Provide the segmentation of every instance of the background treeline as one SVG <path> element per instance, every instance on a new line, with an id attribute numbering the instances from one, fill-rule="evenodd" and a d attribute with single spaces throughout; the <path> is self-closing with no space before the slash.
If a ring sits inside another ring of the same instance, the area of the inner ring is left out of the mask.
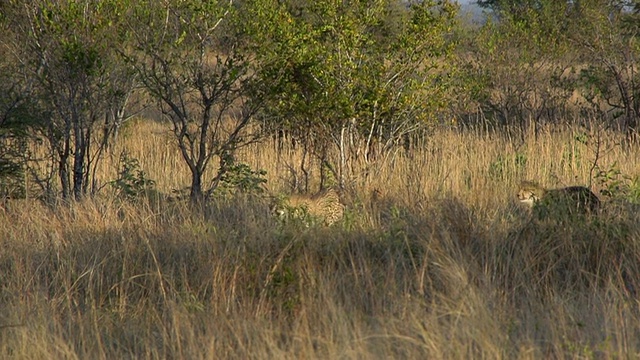
<path id="1" fill-rule="evenodd" d="M 458 15 L 458 6 L 448 1 L 299 1 L 224 1 L 42 0 L 28 1 L 8 0 L 0 3 L 0 189 L 4 196 L 78 199 L 98 192 L 109 180 L 96 175 L 101 160 L 118 139 L 119 128 L 133 117 L 145 117 L 171 124 L 172 137 L 190 172 L 189 196 L 194 202 L 211 194 L 231 171 L 237 171 L 236 150 L 263 139 L 292 142 L 305 150 L 300 163 L 290 166 L 298 175 L 294 187 L 309 192 L 308 167 L 319 166 L 320 186 L 341 185 L 359 176 L 367 176 L 380 159 L 424 143 L 435 125 L 489 128 L 520 136 L 547 124 L 573 123 L 623 132 L 629 141 L 635 141 L 640 113 L 640 3 L 636 0 L 520 0 L 490 0 L 478 2 L 487 10 L 487 22 L 477 25 Z"/>

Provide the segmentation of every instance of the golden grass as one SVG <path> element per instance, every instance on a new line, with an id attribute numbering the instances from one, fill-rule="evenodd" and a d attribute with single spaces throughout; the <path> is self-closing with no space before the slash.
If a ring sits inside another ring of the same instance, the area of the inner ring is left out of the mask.
<path id="1" fill-rule="evenodd" d="M 10 203 L 0 216 L 0 358 L 125 358 L 158 359 L 276 358 L 289 359 L 312 358 L 595 358 L 636 357 L 640 351 L 640 315 L 637 298 L 640 269 L 640 216 L 628 206 L 575 222 L 531 222 L 516 205 L 515 190 L 520 179 L 536 179 L 546 186 L 588 184 L 593 150 L 575 140 L 576 129 L 549 129 L 522 143 L 504 136 L 439 129 L 412 155 L 398 154 L 393 161 L 381 162 L 371 176 L 354 183 L 355 199 L 343 226 L 304 228 L 279 224 L 269 216 L 268 205 L 248 196 L 217 201 L 201 210 L 181 204 L 127 204 L 104 196 L 68 207 L 48 208 L 34 202 Z M 141 122 L 129 126 L 114 154 L 125 148 L 163 193 L 188 185 L 189 176 L 163 125 Z M 289 149 L 279 158 L 268 141 L 242 150 L 240 160 L 267 171 L 272 192 L 286 192 L 289 173 L 284 163 L 294 163 L 301 154 Z M 617 161 L 623 174 L 636 175 L 640 167 L 638 150 L 617 146 L 616 134 L 607 134 L 601 165 L 607 167 Z M 105 182 L 116 177 L 116 157 L 106 160 L 98 176 Z M 381 192 L 373 202 L 371 194 L 375 188 Z"/>

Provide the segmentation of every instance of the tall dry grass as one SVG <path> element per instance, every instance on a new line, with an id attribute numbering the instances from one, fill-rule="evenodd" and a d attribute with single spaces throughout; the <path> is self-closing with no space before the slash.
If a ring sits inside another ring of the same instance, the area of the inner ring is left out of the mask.
<path id="1" fill-rule="evenodd" d="M 640 351 L 640 316 L 637 297 L 640 269 L 640 219 L 633 207 L 619 207 L 585 219 L 534 222 L 515 203 L 515 189 L 521 178 L 535 179 L 549 186 L 588 183 L 594 148 L 575 140 L 580 129 L 548 129 L 523 142 L 497 134 L 442 129 L 427 138 L 419 150 L 380 162 L 371 174 L 351 184 L 354 194 L 344 225 L 327 228 L 278 224 L 269 214 L 267 204 L 251 196 L 223 199 L 197 210 L 181 203 L 131 204 L 106 196 L 54 210 L 32 202 L 10 203 L 0 217 L 0 358 L 34 359 L 95 358 L 207 359 L 214 358 L 602 358 L 635 357 Z M 160 124 L 141 122 L 128 127 L 115 154 L 126 149 L 162 192 L 187 186 L 189 177 L 165 129 Z M 289 148 L 278 156 L 267 141 L 241 151 L 240 160 L 268 172 L 270 191 L 286 193 L 291 175 L 286 165 L 298 162 L 300 154 Z M 622 173 L 636 175 L 640 166 L 638 149 L 622 147 L 614 133 L 602 134 L 601 167 L 617 164 Z M 116 155 L 106 160 L 98 176 L 106 180 L 117 176 Z"/>

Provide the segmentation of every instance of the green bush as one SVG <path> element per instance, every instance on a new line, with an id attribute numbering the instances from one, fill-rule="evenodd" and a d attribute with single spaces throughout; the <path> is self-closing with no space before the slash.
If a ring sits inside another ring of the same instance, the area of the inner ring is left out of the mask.
<path id="1" fill-rule="evenodd" d="M 110 183 L 113 188 L 118 192 L 118 194 L 128 200 L 133 200 L 154 189 L 155 185 L 155 181 L 148 178 L 145 172 L 140 167 L 138 160 L 129 156 L 125 151 L 120 156 L 121 169 L 118 174 L 118 178 Z"/>
<path id="2" fill-rule="evenodd" d="M 237 192 L 245 194 L 263 194 L 264 190 L 263 185 L 268 181 L 265 179 L 266 171 L 261 169 L 257 170 L 253 170 L 249 165 L 242 163 L 230 165 L 225 173 L 220 178 L 219 184 L 213 191 L 214 195 L 225 195 L 237 193 Z"/>

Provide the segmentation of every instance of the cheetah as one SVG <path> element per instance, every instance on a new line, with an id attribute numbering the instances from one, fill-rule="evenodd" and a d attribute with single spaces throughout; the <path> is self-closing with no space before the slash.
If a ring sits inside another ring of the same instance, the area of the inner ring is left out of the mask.
<path id="1" fill-rule="evenodd" d="M 519 201 L 535 211 L 538 214 L 546 213 L 546 215 L 554 214 L 552 215 L 573 214 L 583 214 L 596 212 L 600 206 L 600 200 L 589 188 L 582 186 L 575 186 L 553 189 L 546 189 L 533 181 L 523 181 L 520 185 L 518 196 Z"/>
<path id="2" fill-rule="evenodd" d="M 293 194 L 283 201 L 278 201 L 272 208 L 275 215 L 282 220 L 298 219 L 299 220 L 315 220 L 327 226 L 331 226 L 339 221 L 343 218 L 345 207 L 341 200 L 339 193 L 333 188 L 329 188 L 312 195 L 302 194 Z"/>

